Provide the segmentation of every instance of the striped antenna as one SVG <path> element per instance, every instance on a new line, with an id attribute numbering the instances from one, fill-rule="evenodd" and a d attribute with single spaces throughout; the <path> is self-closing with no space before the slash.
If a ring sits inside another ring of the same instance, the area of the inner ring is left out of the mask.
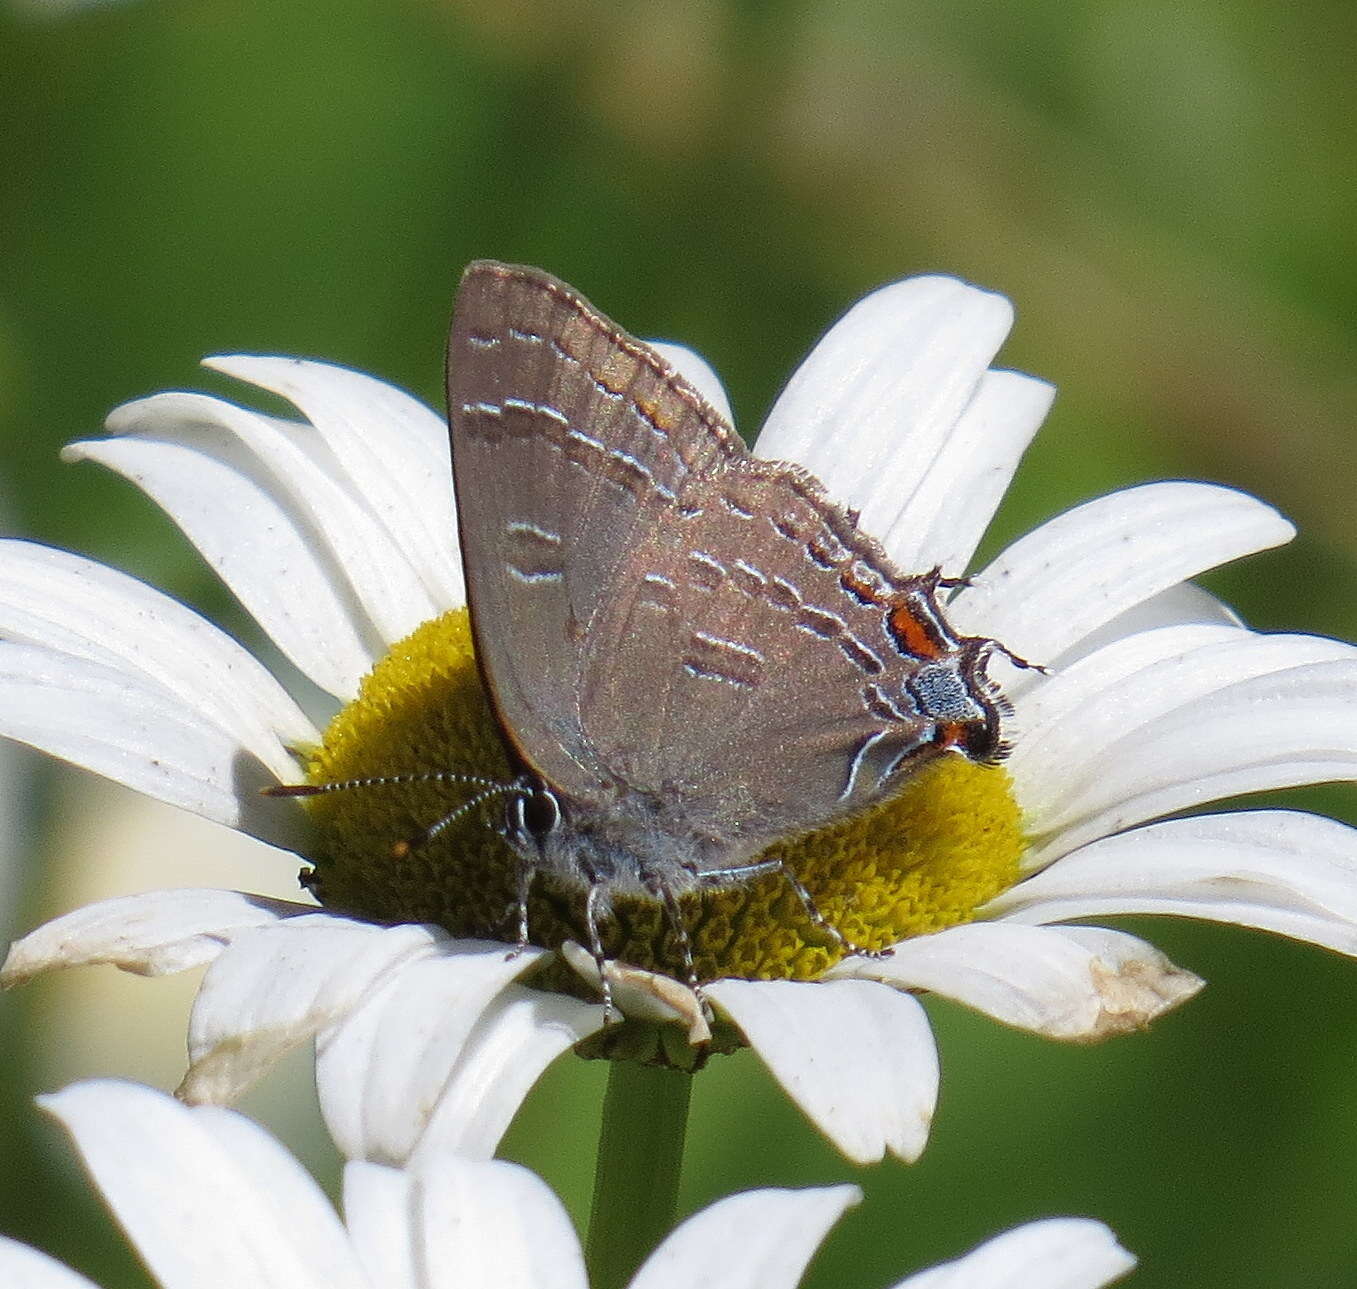
<path id="1" fill-rule="evenodd" d="M 499 788 L 507 790 L 523 790 L 512 785 L 503 785 L 498 781 L 483 777 L 442 771 L 434 771 L 385 776 L 375 776 L 313 784 L 285 784 L 271 785 L 260 789 L 261 795 L 281 798 L 306 797 L 353 789 L 409 784 L 423 782 L 451 782 L 471 784 L 485 788 Z"/>
<path id="2" fill-rule="evenodd" d="M 485 801 L 495 796 L 516 793 L 526 796 L 530 790 L 520 784 L 493 784 L 489 788 L 479 793 L 410 839 L 399 841 L 392 846 L 391 853 L 394 858 L 403 859 L 416 849 L 429 843 L 448 827 Z"/>

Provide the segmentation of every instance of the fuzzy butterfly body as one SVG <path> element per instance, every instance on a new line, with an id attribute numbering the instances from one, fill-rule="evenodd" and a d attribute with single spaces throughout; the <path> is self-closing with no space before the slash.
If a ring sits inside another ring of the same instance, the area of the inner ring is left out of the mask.
<path id="1" fill-rule="evenodd" d="M 448 406 L 460 532 L 478 664 L 519 780 L 510 796 L 505 834 L 519 857 L 520 933 L 526 939 L 526 892 L 535 874 L 545 871 L 586 893 L 594 955 L 603 961 L 597 923 L 614 895 L 637 894 L 664 901 L 682 937 L 678 897 L 693 890 L 734 885 L 782 866 L 758 858 L 771 843 L 824 826 L 879 802 L 923 763 L 951 748 L 982 762 L 999 759 L 1002 699 L 983 671 L 996 642 L 954 634 L 939 603 L 940 573 L 902 574 L 811 475 L 795 465 L 755 459 L 721 416 L 654 350 L 627 334 L 566 285 L 540 270 L 479 261 L 467 268 L 456 301 L 448 354 Z M 813 901 L 788 873 L 814 921 Z"/>

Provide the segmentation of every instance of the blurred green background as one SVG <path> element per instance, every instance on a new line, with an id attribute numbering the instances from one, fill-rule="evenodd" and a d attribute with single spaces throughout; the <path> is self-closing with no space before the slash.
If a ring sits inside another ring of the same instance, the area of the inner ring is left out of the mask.
<path id="1" fill-rule="evenodd" d="M 13 0 L 0 13 L 0 485 L 10 530 L 85 552 L 137 573 L 255 638 L 188 546 L 134 490 L 91 467 L 63 469 L 55 452 L 123 400 L 166 387 L 228 388 L 195 366 L 201 354 L 239 350 L 321 356 L 379 374 L 437 403 L 450 296 L 464 262 L 482 255 L 541 264 L 577 285 L 634 332 L 689 342 L 721 370 L 748 431 L 817 334 L 869 287 L 919 271 L 949 271 L 1008 293 L 1020 315 L 1002 362 L 1056 381 L 1061 396 L 1000 518 L 999 539 L 1090 495 L 1153 477 L 1209 477 L 1266 495 L 1302 525 L 1297 543 L 1207 580 L 1257 625 L 1356 637 L 1357 222 L 1351 164 L 1357 152 L 1357 9 L 1351 3 L 925 0 L 622 0 L 336 0 L 332 3 L 134 0 L 104 6 Z M 944 1083 L 935 1134 L 921 1164 L 854 1171 L 818 1140 L 748 1054 L 715 1062 L 696 1087 L 685 1209 L 747 1184 L 859 1181 L 869 1198 L 831 1237 L 807 1284 L 872 1289 L 1031 1216 L 1081 1212 L 1107 1220 L 1142 1261 L 1137 1287 L 1357 1284 L 1357 963 L 1228 927 L 1127 920 L 1212 986 L 1150 1032 L 1084 1050 L 1042 1042 L 936 1004 Z M 132 980 L 130 992 L 43 982 L 0 1002 L 0 1231 L 41 1244 L 111 1286 L 146 1284 L 31 1096 L 84 1070 L 177 1080 L 176 1054 L 146 1074 L 140 1047 L 182 1043 L 184 994 L 145 1020 L 165 985 Z M 213 841 L 158 834 L 168 871 L 124 879 L 119 866 L 147 847 L 91 809 L 88 778 L 20 754 L 9 798 L 22 806 L 6 925 L 21 928 L 99 892 L 165 883 L 250 884 L 250 877 L 205 867 Z M 585 1213 L 603 1070 L 569 1059 L 551 1070 L 510 1137 L 509 1151 L 547 1174 L 578 1216 Z M 330 1180 L 335 1169 L 304 1103 L 276 1090 L 259 1108 Z M 1351 787 L 1288 794 L 1288 800 L 1357 820 Z M 275 890 L 288 891 L 296 864 L 276 856 Z M 107 1052 L 91 1037 L 109 1031 L 134 1038 Z"/>

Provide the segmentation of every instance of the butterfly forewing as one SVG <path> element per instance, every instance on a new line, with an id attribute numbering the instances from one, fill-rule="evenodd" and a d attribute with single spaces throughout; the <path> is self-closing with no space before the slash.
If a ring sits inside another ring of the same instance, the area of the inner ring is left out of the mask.
<path id="1" fill-rule="evenodd" d="M 592 752 L 581 704 L 582 669 L 597 615 L 615 598 L 618 567 L 675 499 L 687 478 L 745 450 L 719 416 L 649 348 L 632 339 L 561 282 L 538 270 L 478 261 L 467 268 L 457 297 L 448 354 L 448 395 L 455 488 L 478 658 L 506 735 L 521 759 L 566 795 L 591 800 L 608 774 Z"/>

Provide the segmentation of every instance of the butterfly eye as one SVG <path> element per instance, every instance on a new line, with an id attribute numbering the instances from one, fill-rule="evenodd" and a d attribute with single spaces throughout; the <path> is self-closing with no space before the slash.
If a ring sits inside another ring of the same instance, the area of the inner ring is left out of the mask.
<path id="1" fill-rule="evenodd" d="M 519 839 L 540 842 L 557 828 L 563 819 L 556 794 L 547 788 L 538 786 L 512 798 L 509 804 L 509 823 L 512 834 Z"/>

